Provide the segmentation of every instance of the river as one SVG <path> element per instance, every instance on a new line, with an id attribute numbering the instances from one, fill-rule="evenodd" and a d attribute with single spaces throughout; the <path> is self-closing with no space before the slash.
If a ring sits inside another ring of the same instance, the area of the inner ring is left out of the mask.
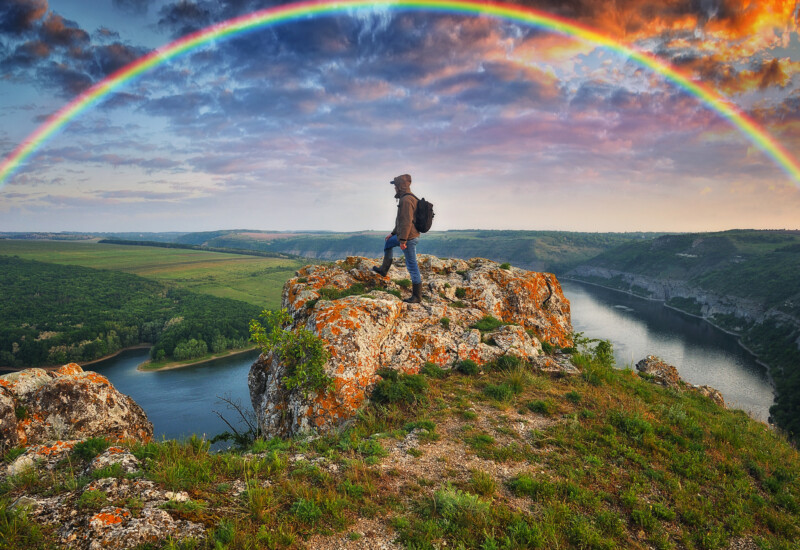
<path id="1" fill-rule="evenodd" d="M 707 384 L 721 391 L 729 407 L 744 409 L 754 418 L 766 422 L 774 396 L 765 371 L 736 341 L 734 337 L 715 328 L 700 319 L 666 308 L 662 304 L 613 291 L 569 281 L 562 281 L 563 291 L 570 301 L 574 329 L 589 337 L 608 339 L 613 343 L 618 367 L 630 366 L 651 353 L 674 365 L 685 380 L 694 384 Z M 92 365 L 91 369 L 105 375 L 121 392 L 131 396 L 143 408 L 154 425 L 155 438 L 183 438 L 193 433 L 210 437 L 228 429 L 215 410 L 237 426 L 239 416 L 217 397 L 224 396 L 241 403 L 245 410 L 251 410 L 247 382 L 248 371 L 258 353 L 239 355 L 195 366 L 155 372 L 140 372 L 135 367 L 148 358 L 148 350 L 134 349 L 102 362 Z"/>

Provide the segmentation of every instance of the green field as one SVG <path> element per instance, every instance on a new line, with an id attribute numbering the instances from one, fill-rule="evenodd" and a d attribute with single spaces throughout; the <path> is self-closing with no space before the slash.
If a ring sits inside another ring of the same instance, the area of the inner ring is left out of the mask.
<path id="1" fill-rule="evenodd" d="M 103 244 L 91 242 L 37 241 L 31 240 L 0 240 L 0 254 L 45 262 L 127 272 L 166 283 L 176 287 L 219 297 L 239 300 L 264 308 L 276 308 L 280 306 L 280 298 L 283 285 L 306 262 L 298 260 L 273 258 L 189 250 Z"/>

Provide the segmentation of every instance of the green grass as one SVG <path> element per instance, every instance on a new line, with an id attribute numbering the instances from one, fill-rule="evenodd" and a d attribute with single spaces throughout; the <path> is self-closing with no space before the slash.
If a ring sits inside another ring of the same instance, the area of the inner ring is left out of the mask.
<path id="1" fill-rule="evenodd" d="M 258 454 L 211 453 L 202 438 L 134 445 L 131 451 L 143 462 L 139 475 L 165 489 L 189 491 L 192 501 L 164 505 L 165 512 L 208 525 L 207 539 L 185 548 L 289 548 L 303 546 L 314 536 L 347 537 L 362 519 L 378 521 L 406 548 L 658 548 L 725 549 L 736 538 L 752 538 L 760 548 L 792 548 L 800 536 L 800 454 L 780 435 L 740 412 L 724 410 L 698 394 L 665 389 L 633 373 L 611 368 L 602 351 L 575 356 L 588 376 L 544 377 L 519 364 L 514 370 L 448 376 L 426 385 L 399 374 L 383 373 L 402 399 L 369 404 L 351 425 L 315 438 L 257 440 L 247 449 Z M 0 488 L 0 539 L 15 549 L 55 546 L 55 533 L 35 525 L 20 512 L 8 510 L 8 503 L 24 492 L 51 495 L 87 482 L 77 474 L 103 444 L 98 440 L 82 447 L 50 473 L 9 478 Z M 388 461 L 391 450 L 413 432 L 418 439 L 405 455 L 409 468 Z M 105 504 L 107 497 L 98 491 L 86 491 L 75 500 L 88 512 Z M 448 451 L 418 475 L 409 466 L 433 457 L 442 444 Z M 505 387 L 515 405 L 489 395 Z M 141 500 L 114 504 L 141 510 Z M 245 492 L 235 496 L 230 488 L 244 482 Z"/>
<path id="2" fill-rule="evenodd" d="M 280 307 L 280 297 L 283 285 L 306 261 L 272 258 L 190 250 L 77 242 L 18 240 L 0 240 L 0 254 L 52 263 L 127 272 L 196 292 L 224 298 L 234 299 L 270 309 Z"/>

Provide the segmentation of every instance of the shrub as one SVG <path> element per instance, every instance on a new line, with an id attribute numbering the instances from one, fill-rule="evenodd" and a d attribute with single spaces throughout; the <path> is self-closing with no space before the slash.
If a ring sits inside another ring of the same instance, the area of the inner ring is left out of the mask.
<path id="1" fill-rule="evenodd" d="M 431 378 L 442 379 L 448 375 L 448 371 L 431 362 L 426 362 L 420 370 L 420 373 L 425 375 Z"/>
<path id="2" fill-rule="evenodd" d="M 471 325 L 470 324 L 470 328 L 477 329 L 482 332 L 488 332 L 493 331 L 507 323 L 501 321 L 490 315 L 486 315 L 478 321 Z"/>
<path id="3" fill-rule="evenodd" d="M 494 370 L 505 371 L 513 370 L 518 367 L 522 364 L 522 359 L 517 356 L 511 355 L 504 355 L 499 357 L 494 361 L 492 365 Z"/>
<path id="4" fill-rule="evenodd" d="M 450 325 L 450 319 L 447 317 L 443 317 L 440 319 L 440 323 L 443 328 L 448 329 L 449 329 Z"/>
<path id="5" fill-rule="evenodd" d="M 502 402 L 510 401 L 514 394 L 514 393 L 511 387 L 504 383 L 497 385 L 489 385 L 484 388 L 483 393 L 489 397 Z"/>
<path id="6" fill-rule="evenodd" d="M 301 327 L 294 331 L 286 329 L 291 320 L 286 308 L 275 312 L 265 310 L 260 316 L 266 320 L 266 328 L 258 320 L 251 320 L 250 326 L 251 340 L 257 344 L 264 353 L 272 352 L 280 358 L 285 367 L 285 375 L 282 380 L 288 390 L 298 388 L 306 398 L 312 392 L 326 391 L 332 387 L 334 380 L 324 372 L 324 365 L 328 358 L 328 353 L 321 339 L 305 327 Z"/>
<path id="7" fill-rule="evenodd" d="M 411 287 L 412 283 L 410 279 L 395 279 L 394 282 L 399 286 L 402 288 L 407 289 Z"/>
<path id="8" fill-rule="evenodd" d="M 83 492 L 77 502 L 77 509 L 99 510 L 108 504 L 108 500 L 106 495 L 103 491 L 97 490 L 88 490 Z"/>
<path id="9" fill-rule="evenodd" d="M 506 262 L 505 262 L 500 265 L 500 267 L 501 269 L 506 270 L 510 270 L 511 266 L 510 263 Z"/>
<path id="10" fill-rule="evenodd" d="M 469 359 L 462 359 L 464 360 L 457 361 L 454 365 L 454 370 L 466 375 L 474 375 L 479 372 L 479 368 L 477 364 L 473 360 Z"/>
<path id="11" fill-rule="evenodd" d="M 322 515 L 322 511 L 318 504 L 315 501 L 299 498 L 292 506 L 290 511 L 301 521 L 308 524 L 314 524 L 319 520 Z"/>
<path id="12" fill-rule="evenodd" d="M 526 403 L 526 407 L 532 412 L 543 415 L 548 416 L 552 414 L 552 407 L 550 403 L 546 401 L 542 400 L 534 400 Z"/>
<path id="13" fill-rule="evenodd" d="M 575 404 L 579 403 L 581 400 L 581 396 L 578 392 L 572 391 L 569 392 L 565 394 L 565 398 L 569 401 Z"/>
<path id="14" fill-rule="evenodd" d="M 77 457 L 84 460 L 89 461 L 93 459 L 98 455 L 105 451 L 110 445 L 109 441 L 104 438 L 98 437 L 92 437 L 84 441 L 77 443 L 72 450 L 72 454 Z"/>
<path id="15" fill-rule="evenodd" d="M 382 379 L 376 385 L 371 394 L 371 401 L 383 404 L 393 403 L 402 404 L 412 404 L 424 398 L 428 385 L 423 376 L 411 374 L 400 374 L 398 371 L 386 368 L 381 368 L 377 373 Z"/>
<path id="16" fill-rule="evenodd" d="M 466 289 L 461 287 L 457 287 L 459 288 L 456 288 L 455 293 L 456 298 L 462 299 L 466 297 Z"/>
<path id="17" fill-rule="evenodd" d="M 547 354 L 552 354 L 556 348 L 553 345 L 546 341 L 542 341 L 541 344 L 543 352 Z"/>

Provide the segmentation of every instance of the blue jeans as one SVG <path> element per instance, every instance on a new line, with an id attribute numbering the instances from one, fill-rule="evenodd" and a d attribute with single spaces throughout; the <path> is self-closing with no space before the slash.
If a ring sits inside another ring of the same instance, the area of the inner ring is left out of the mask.
<path id="1" fill-rule="evenodd" d="M 416 253 L 416 246 L 418 242 L 418 237 L 410 240 L 406 241 L 406 249 L 403 250 L 405 258 L 405 264 L 411 278 L 412 283 L 420 284 L 422 281 L 421 276 L 417 262 Z M 384 251 L 400 246 L 399 238 L 395 234 L 385 241 Z"/>

